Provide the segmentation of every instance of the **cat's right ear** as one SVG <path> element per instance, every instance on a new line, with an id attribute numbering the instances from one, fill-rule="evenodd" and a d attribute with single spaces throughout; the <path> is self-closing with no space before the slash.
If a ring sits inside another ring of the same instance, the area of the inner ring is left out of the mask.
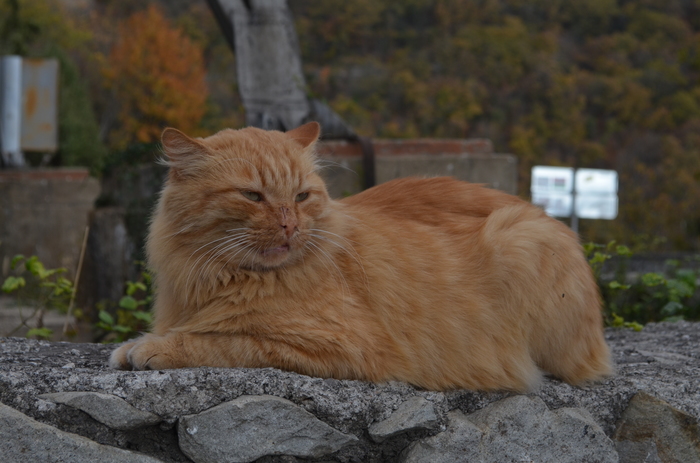
<path id="1" fill-rule="evenodd" d="M 197 140 L 193 139 L 176 129 L 172 128 L 167 128 L 162 132 L 161 141 L 164 153 L 168 158 L 164 161 L 170 168 L 171 177 L 184 177 L 195 176 L 201 171 L 204 166 L 204 162 L 209 153 L 205 145 Z"/>

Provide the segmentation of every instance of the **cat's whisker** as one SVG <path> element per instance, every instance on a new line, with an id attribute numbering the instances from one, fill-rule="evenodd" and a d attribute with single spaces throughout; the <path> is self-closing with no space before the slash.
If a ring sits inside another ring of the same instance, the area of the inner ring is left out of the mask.
<path id="1" fill-rule="evenodd" d="M 202 281 L 206 280 L 206 274 L 208 273 L 208 269 L 218 257 L 228 252 L 248 239 L 246 233 L 240 233 L 233 236 L 228 240 L 220 243 L 212 249 L 206 252 L 203 256 L 209 255 L 209 256 L 202 266 L 199 267 L 199 277 L 197 281 L 198 283 Z"/>
<path id="2" fill-rule="evenodd" d="M 314 165 L 316 168 L 316 172 L 333 167 L 336 167 L 347 170 L 357 176 L 360 176 L 354 170 L 349 167 L 344 165 L 341 163 L 325 158 L 320 158 L 315 161 Z"/>
<path id="3" fill-rule="evenodd" d="M 209 268 L 214 265 L 214 263 L 219 257 L 224 255 L 230 252 L 231 250 L 246 244 L 245 242 L 249 239 L 246 234 L 241 234 L 243 235 L 231 241 L 225 242 L 223 246 L 217 246 L 219 249 L 212 253 L 212 254 L 202 266 L 200 272 L 201 276 L 200 280 L 204 280 L 204 275 L 207 273 Z M 214 279 L 215 282 L 220 274 L 220 270 Z"/>
<path id="4" fill-rule="evenodd" d="M 241 258 L 237 267 L 237 269 L 240 269 L 242 264 L 243 264 L 250 254 L 253 253 L 259 252 L 259 250 L 260 246 L 256 247 L 251 245 L 248 251 L 245 255 Z"/>
<path id="5" fill-rule="evenodd" d="M 192 273 L 197 267 L 198 262 L 206 256 L 223 244 L 225 247 L 226 241 L 224 243 L 220 243 L 213 248 L 213 249 L 203 253 L 196 259 L 190 267 L 190 270 L 186 279 L 185 286 L 186 290 L 185 297 L 185 304 L 187 304 L 190 290 L 189 283 Z M 186 267 L 194 255 L 199 251 L 207 246 L 211 246 L 218 242 L 225 240 L 235 240 L 239 235 L 228 236 L 228 235 L 221 238 L 216 239 L 208 242 L 198 248 L 190 254 L 185 264 Z M 199 286 L 195 285 L 195 289 Z"/>
<path id="6" fill-rule="evenodd" d="M 218 279 L 221 273 L 228 265 L 230 261 L 243 251 L 251 246 L 251 243 L 244 243 L 243 245 L 226 260 L 217 273 L 215 279 Z M 239 269 L 240 267 L 240 261 L 238 267 Z M 246 257 L 247 255 L 249 253 L 246 253 Z M 241 261 L 242 263 L 242 258 Z"/>

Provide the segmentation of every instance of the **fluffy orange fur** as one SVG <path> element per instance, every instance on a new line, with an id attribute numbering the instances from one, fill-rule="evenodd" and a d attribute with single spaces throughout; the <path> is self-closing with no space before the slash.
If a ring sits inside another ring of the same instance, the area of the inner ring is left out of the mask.
<path id="1" fill-rule="evenodd" d="M 574 385 L 611 374 L 610 354 L 603 335 L 599 291 L 575 234 L 535 206 L 502 192 L 448 178 L 407 178 L 389 182 L 340 201 L 329 199 L 313 149 L 320 130 L 316 122 L 285 133 L 255 129 L 226 130 L 204 139 L 192 139 L 173 129 L 166 129 L 162 141 L 171 171 L 155 211 L 147 244 L 148 264 L 155 273 L 156 291 L 153 332 L 118 348 L 109 360 L 112 367 L 126 369 L 160 369 L 202 366 L 223 367 L 275 367 L 315 376 L 380 381 L 399 380 L 430 389 L 528 390 L 537 384 L 543 370 Z"/>

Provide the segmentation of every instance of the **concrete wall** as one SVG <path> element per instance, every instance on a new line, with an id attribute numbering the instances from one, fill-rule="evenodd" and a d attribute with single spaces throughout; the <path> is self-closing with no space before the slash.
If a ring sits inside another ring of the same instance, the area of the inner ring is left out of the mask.
<path id="1" fill-rule="evenodd" d="M 63 267 L 68 269 L 67 275 L 72 277 L 76 269 L 85 228 L 88 222 L 88 215 L 100 191 L 99 180 L 89 177 L 87 169 L 67 169 L 0 171 L 0 261 L 3 278 L 8 275 L 10 262 L 15 254 L 37 255 L 48 268 Z"/>
<path id="2" fill-rule="evenodd" d="M 507 154 L 494 154 L 491 142 L 483 139 L 461 140 L 419 139 L 415 140 L 373 140 L 376 159 L 376 179 L 379 184 L 398 178 L 412 176 L 450 176 L 466 181 L 483 184 L 513 194 L 517 192 L 517 160 L 515 156 Z M 319 144 L 318 151 L 323 160 L 324 167 L 322 174 L 328 185 L 329 193 L 336 198 L 355 194 L 362 190 L 362 156 L 359 144 L 344 142 L 324 142 Z"/>

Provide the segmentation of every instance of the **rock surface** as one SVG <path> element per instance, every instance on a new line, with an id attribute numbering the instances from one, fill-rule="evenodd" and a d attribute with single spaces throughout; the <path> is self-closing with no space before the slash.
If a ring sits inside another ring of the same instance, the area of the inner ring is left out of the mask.
<path id="1" fill-rule="evenodd" d="M 403 463 L 438 463 L 477 462 L 490 463 L 531 462 L 586 463 L 618 463 L 619 458 L 611 441 L 588 413 L 582 410 L 566 408 L 550 411 L 541 399 L 522 396 L 514 396 L 489 405 L 483 409 L 466 416 L 458 411 L 449 412 L 447 431 L 411 444 L 403 457 Z"/>
<path id="2" fill-rule="evenodd" d="M 62 431 L 52 426 L 40 423 L 15 410 L 0 403 L 0 453 L 4 461 L 15 463 L 34 463 L 38 462 L 47 463 L 60 462 L 83 463 L 93 462 L 114 463 L 157 463 L 159 460 L 143 455 L 113 447 L 98 444 L 84 437 Z"/>
<path id="3" fill-rule="evenodd" d="M 157 424 L 162 420 L 157 415 L 134 408 L 122 399 L 112 395 L 93 392 L 59 392 L 55 393 L 42 394 L 38 397 L 56 403 L 64 404 L 82 411 L 88 414 L 93 418 L 111 428 L 119 430 L 130 430 Z"/>
<path id="4" fill-rule="evenodd" d="M 427 431 L 436 428 L 439 424 L 439 419 L 435 412 L 433 403 L 419 396 L 415 396 L 408 399 L 404 402 L 385 420 L 372 424 L 368 429 L 371 439 L 376 442 L 380 443 L 391 437 L 404 433 L 412 431 Z"/>
<path id="5" fill-rule="evenodd" d="M 311 414 L 287 400 L 271 396 L 245 396 L 219 405 L 197 415 L 186 415 L 179 420 L 178 429 L 180 447 L 187 456 L 197 463 L 213 462 L 232 463 L 244 461 L 253 461 L 267 455 L 287 455 L 310 458 L 319 457 L 335 452 L 349 443 L 359 440 L 354 436 L 341 433 L 316 418 Z"/>
<path id="6" fill-rule="evenodd" d="M 598 384 L 576 387 L 545 377 L 539 388 L 526 396 L 497 392 L 488 393 L 460 390 L 443 392 L 425 391 L 397 381 L 384 384 L 316 378 L 273 369 L 228 369 L 200 368 L 160 371 L 129 372 L 109 370 L 105 364 L 113 346 L 90 344 L 51 343 L 13 338 L 0 339 L 0 402 L 54 429 L 82 436 L 100 444 L 137 451 L 163 461 L 192 461 L 180 446 L 185 442 L 178 435 L 178 424 L 204 416 L 212 408 L 248 396 L 273 396 L 287 401 L 339 433 L 351 437 L 347 444 L 339 448 L 329 447 L 327 454 L 314 453 L 306 458 L 317 461 L 362 462 L 400 461 L 410 457 L 409 450 L 459 432 L 467 440 L 469 435 L 483 444 L 497 440 L 491 422 L 483 409 L 497 410 L 512 401 L 522 407 L 534 401 L 540 405 L 530 405 L 545 439 L 549 429 L 575 429 L 599 427 L 608 438 L 617 439 L 607 455 L 626 463 L 631 452 L 644 453 L 648 462 L 665 461 L 669 436 L 659 432 L 649 439 L 638 439 L 627 431 L 615 433 L 632 398 L 641 390 L 662 402 L 664 406 L 649 413 L 687 417 L 677 423 L 692 442 L 698 442 L 697 419 L 700 415 L 700 323 L 650 324 L 641 333 L 628 330 L 608 330 L 606 336 L 612 348 L 618 369 L 616 375 Z M 120 398 L 134 408 L 157 416 L 162 422 L 132 429 L 119 429 L 101 421 L 79 407 L 40 395 L 67 392 L 94 392 Z M 298 459 L 277 447 L 257 460 L 263 462 L 290 462 Z M 436 419 L 413 418 L 404 411 L 413 409 L 415 403 L 430 404 Z M 503 439 L 503 448 L 525 441 L 519 438 Z M 506 433 L 516 433 L 516 428 L 510 427 Z"/>
<path id="7" fill-rule="evenodd" d="M 648 461 L 658 461 L 680 463 L 700 462 L 700 435 L 697 418 L 670 407 L 669 404 L 644 392 L 640 392 L 633 397 L 629 405 L 620 418 L 615 436 L 621 449 L 626 443 L 631 450 Z M 645 461 L 643 458 L 635 461 Z"/>

